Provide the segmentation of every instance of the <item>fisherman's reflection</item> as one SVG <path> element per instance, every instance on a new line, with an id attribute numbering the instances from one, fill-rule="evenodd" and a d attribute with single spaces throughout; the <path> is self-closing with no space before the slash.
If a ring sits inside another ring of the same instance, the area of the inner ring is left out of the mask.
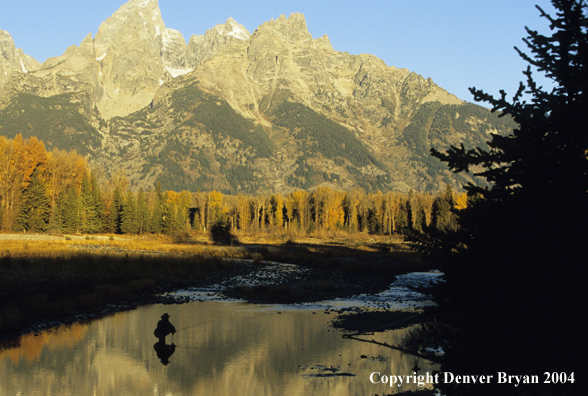
<path id="1" fill-rule="evenodd" d="M 170 316 L 165 312 L 161 317 L 161 319 L 158 323 L 156 328 L 153 334 L 160 340 L 154 345 L 154 349 L 156 352 L 158 357 L 161 361 L 162 364 L 167 365 L 171 356 L 175 351 L 175 344 L 167 345 L 165 339 L 168 334 L 175 334 L 176 331 L 174 326 L 168 321 Z"/>
<path id="2" fill-rule="evenodd" d="M 165 365 L 169 364 L 169 359 L 174 352 L 176 347 L 173 343 L 170 345 L 165 344 L 165 342 L 158 341 L 158 342 L 154 344 L 154 350 L 155 350 L 158 357 L 163 365 Z"/>

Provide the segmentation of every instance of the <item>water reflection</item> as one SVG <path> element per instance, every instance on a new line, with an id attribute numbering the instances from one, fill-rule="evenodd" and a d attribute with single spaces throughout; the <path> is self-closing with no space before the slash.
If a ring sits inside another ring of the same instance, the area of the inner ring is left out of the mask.
<path id="1" fill-rule="evenodd" d="M 166 365 L 169 364 L 169 359 L 173 354 L 175 351 L 175 344 L 172 343 L 171 345 L 166 344 L 165 341 L 158 341 L 153 347 L 156 353 L 162 364 Z"/>
<path id="2" fill-rule="evenodd" d="M 220 302 L 212 301 L 171 306 L 156 305 L 118 314 L 87 324 L 76 324 L 22 338 L 21 347 L 0 351 L 0 395 L 36 394 L 51 395 L 133 395 L 142 394 L 165 395 L 308 395 L 369 395 L 419 389 L 414 385 L 398 389 L 370 382 L 369 377 L 374 370 L 383 374 L 408 375 L 417 363 L 425 370 L 432 368 L 416 358 L 381 346 L 343 339 L 340 332 L 328 326 L 334 315 L 326 315 L 323 311 L 295 310 L 280 311 L 275 307 L 263 307 L 237 302 Z M 154 329 L 163 312 L 169 312 L 178 331 L 162 344 L 154 337 Z M 407 329 L 368 336 L 379 341 L 399 345 Z"/>

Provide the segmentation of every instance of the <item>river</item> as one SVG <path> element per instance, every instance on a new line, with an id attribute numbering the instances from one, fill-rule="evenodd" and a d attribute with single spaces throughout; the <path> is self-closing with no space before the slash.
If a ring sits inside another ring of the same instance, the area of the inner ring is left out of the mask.
<path id="1" fill-rule="evenodd" d="M 423 368 L 421 374 L 434 368 L 428 361 L 388 348 L 345 338 L 341 331 L 332 327 L 331 321 L 338 313 L 324 305 L 285 306 L 281 305 L 259 305 L 236 301 L 219 301 L 209 300 L 176 305 L 153 305 L 114 314 L 90 322 L 66 325 L 22 337 L 19 346 L 0 351 L 0 395 L 14 396 L 43 395 L 214 395 L 218 396 L 253 395 L 370 395 L 422 389 L 412 384 L 399 388 L 370 382 L 370 375 L 376 371 L 384 375 L 410 375 L 415 364 Z M 157 345 L 153 331 L 162 313 L 168 313 L 178 332 L 167 337 L 167 346 Z M 376 333 L 362 338 L 399 345 L 409 329 Z"/>

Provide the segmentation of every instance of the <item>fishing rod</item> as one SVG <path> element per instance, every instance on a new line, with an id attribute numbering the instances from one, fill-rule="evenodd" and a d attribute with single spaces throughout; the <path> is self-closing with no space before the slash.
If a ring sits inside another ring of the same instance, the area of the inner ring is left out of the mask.
<path id="1" fill-rule="evenodd" d="M 208 323 L 213 322 L 216 320 L 212 320 L 208 321 L 199 323 L 189 326 L 176 330 L 176 332 L 193 327 L 194 327 Z"/>

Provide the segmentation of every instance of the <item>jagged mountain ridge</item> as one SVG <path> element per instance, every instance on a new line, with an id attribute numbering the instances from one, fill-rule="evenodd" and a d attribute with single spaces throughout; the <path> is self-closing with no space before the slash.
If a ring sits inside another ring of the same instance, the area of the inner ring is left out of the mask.
<path id="1" fill-rule="evenodd" d="M 37 69 L 40 67 L 40 63 L 31 57 L 25 54 L 22 49 L 16 47 L 11 35 L 7 32 L 0 29 L 0 91 L 6 82 L 14 72 L 18 71 L 19 72 L 26 73 L 29 71 Z"/>
<path id="2" fill-rule="evenodd" d="M 443 147 L 451 143 L 484 144 L 490 133 L 504 133 L 513 127 L 478 106 L 464 103 L 432 82 L 412 72 L 390 66 L 372 55 L 352 55 L 334 50 L 326 36 L 315 39 L 308 32 L 303 14 L 285 15 L 261 25 L 252 34 L 231 18 L 202 35 L 191 37 L 187 45 L 181 33 L 165 27 L 156 0 L 130 0 L 101 25 L 95 39 L 88 35 L 79 46 L 72 46 L 60 57 L 47 59 L 40 67 L 24 72 L 13 66 L 0 91 L 0 133 L 9 136 L 19 133 L 39 136 L 49 147 L 74 148 L 89 155 L 92 163 L 109 172 L 122 166 L 135 186 L 151 186 L 158 178 L 167 189 L 218 189 L 227 192 L 280 192 L 323 185 L 346 189 L 361 186 L 367 189 L 438 190 L 444 183 L 453 182 L 453 176 L 428 155 L 429 146 Z"/>

